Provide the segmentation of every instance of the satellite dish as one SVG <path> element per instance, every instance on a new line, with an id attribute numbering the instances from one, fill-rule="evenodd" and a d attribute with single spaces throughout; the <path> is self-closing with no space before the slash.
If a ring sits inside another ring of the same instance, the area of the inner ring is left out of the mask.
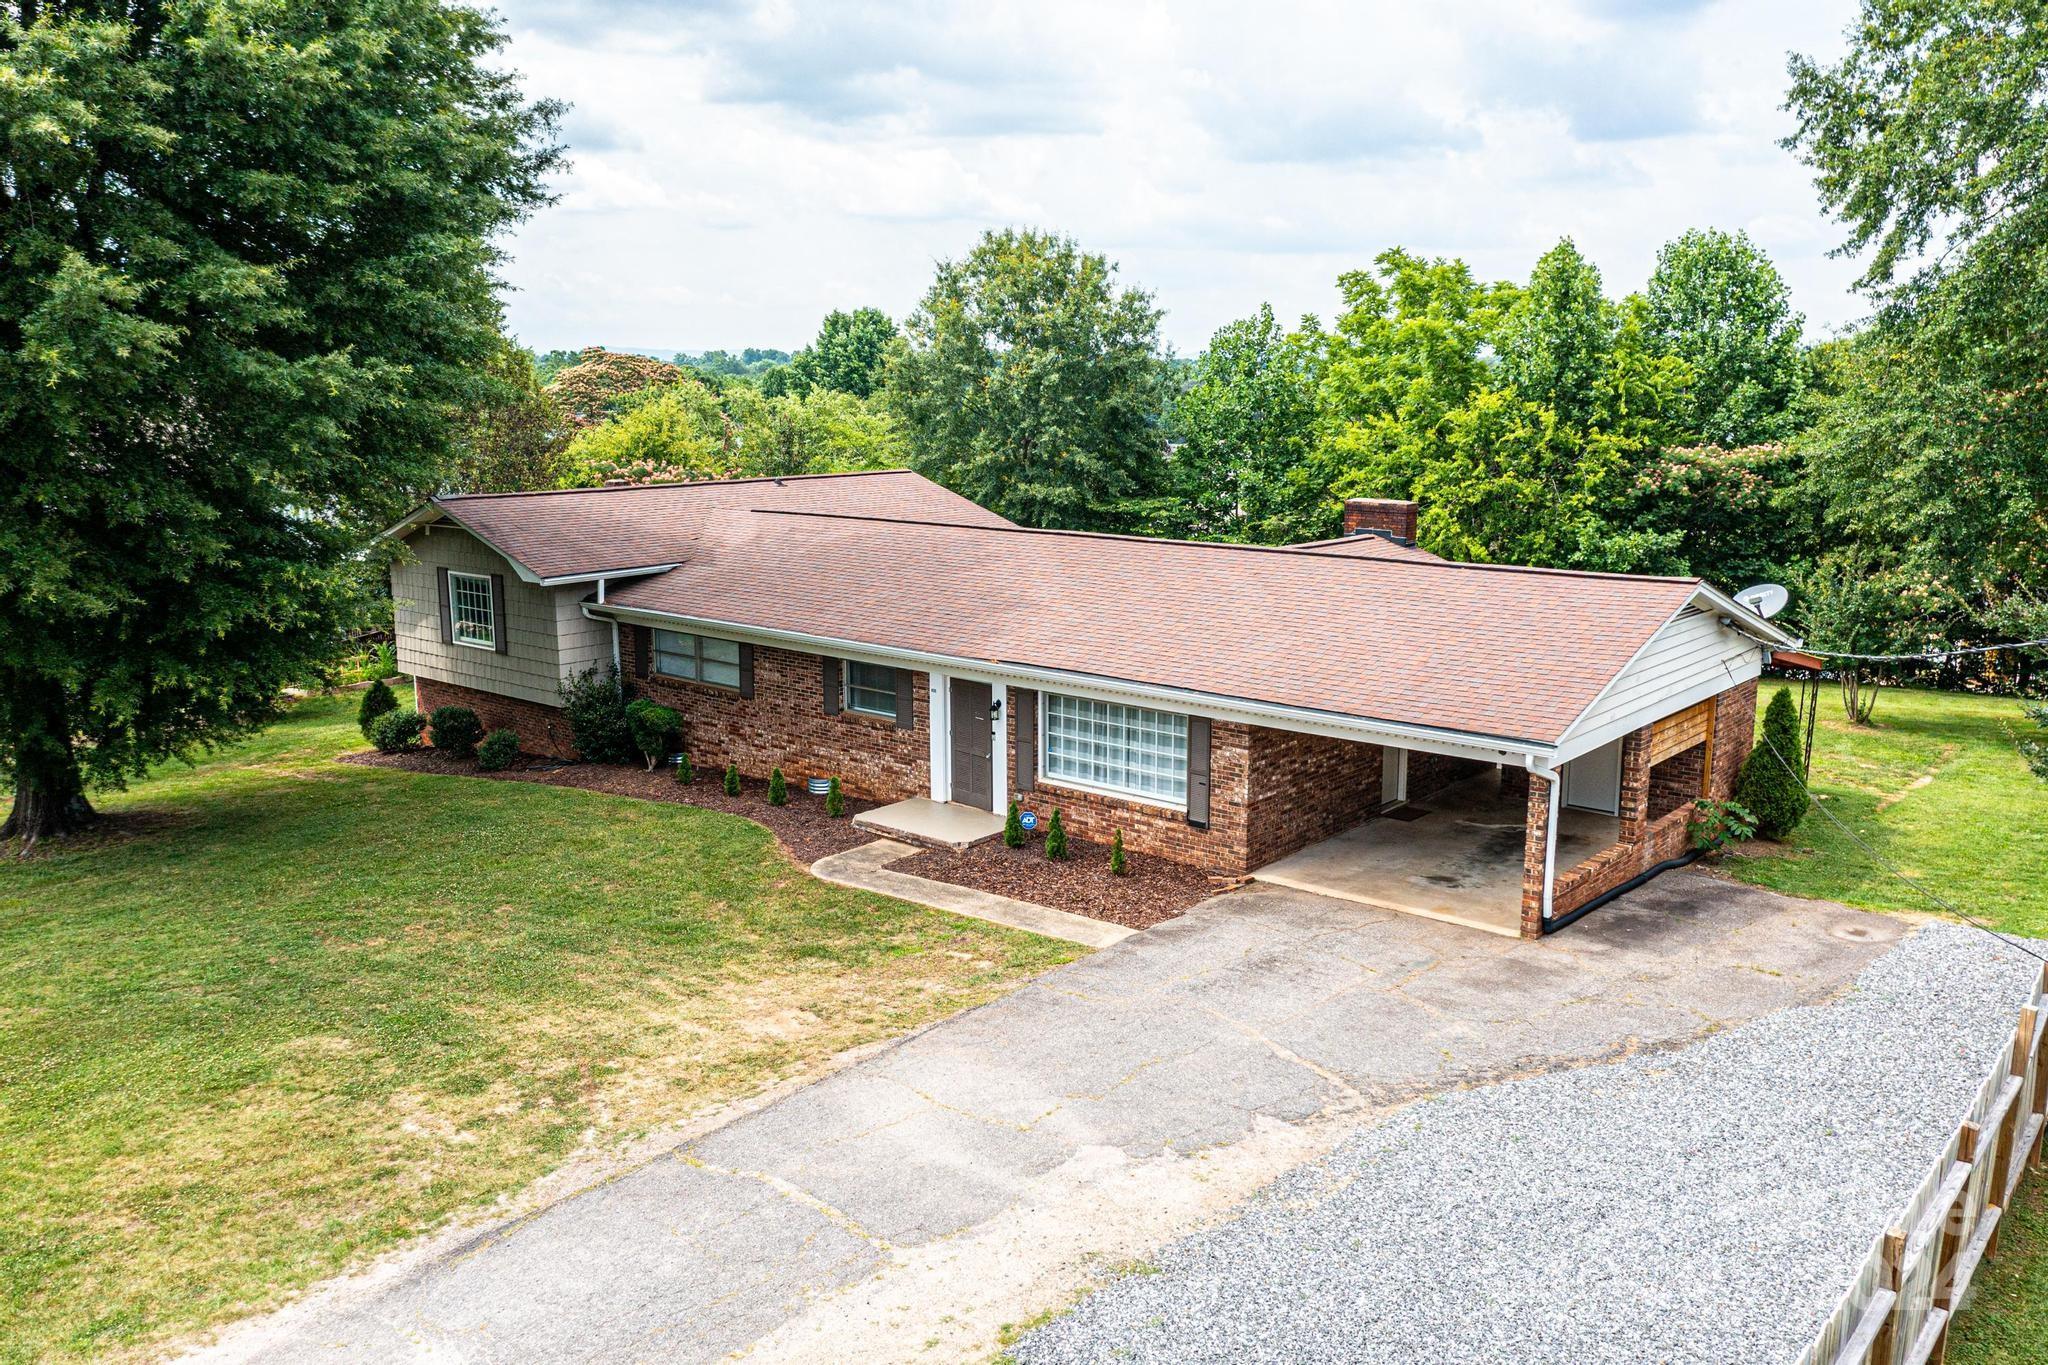
<path id="1" fill-rule="evenodd" d="M 1741 590 L 1734 598 L 1737 602 L 1760 617 L 1768 619 L 1778 614 L 1790 602 L 1787 588 L 1774 583 L 1762 583 Z"/>

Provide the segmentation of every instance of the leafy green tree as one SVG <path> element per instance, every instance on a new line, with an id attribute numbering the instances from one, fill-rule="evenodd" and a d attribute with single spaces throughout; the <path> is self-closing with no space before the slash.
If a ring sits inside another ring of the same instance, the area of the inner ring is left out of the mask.
<path id="1" fill-rule="evenodd" d="M 743 472 L 743 460 L 718 395 L 702 384 L 689 380 L 643 391 L 619 400 L 620 414 L 577 433 L 563 453 L 566 486 L 593 486 L 608 482 L 651 483 L 730 477 Z"/>
<path id="2" fill-rule="evenodd" d="M 17 795 L 3 832 L 31 842 L 89 821 L 88 783 L 117 784 L 154 760 L 214 743 L 272 718 L 283 686 L 336 652 L 357 599 L 361 546 L 443 478 L 470 374 L 499 346 L 495 237 L 546 199 L 556 106 L 528 103 L 497 57 L 502 38 L 482 12 L 423 0 L 336 0 L 313 7 L 229 0 L 40 4 L 17 0 L 0 8 L 0 383 L 0 749 Z"/>
<path id="3" fill-rule="evenodd" d="M 989 232 L 965 258 L 940 264 L 936 281 L 905 325 L 908 345 L 891 361 L 884 400 L 903 423 L 914 467 L 959 493 L 1022 524 L 1071 529 L 1119 529 L 1132 519 L 1132 503 L 1153 491 L 1159 479 L 1163 442 L 1156 422 L 1163 394 L 1158 348 L 1159 311 L 1145 291 L 1116 286 L 1114 266 L 1066 238 L 1029 231 Z"/>
<path id="4" fill-rule="evenodd" d="M 1734 794 L 1734 802 L 1751 814 L 1758 832 L 1772 839 L 1782 839 L 1793 831 L 1805 815 L 1811 802 L 1803 775 L 1804 753 L 1798 715 L 1789 689 L 1778 688 L 1767 707 L 1761 737 L 1740 769 Z"/>
<path id="5" fill-rule="evenodd" d="M 1766 254 L 1744 233 L 1709 229 L 1688 231 L 1662 248 L 1646 291 L 1651 331 L 1665 352 L 1684 360 L 1692 370 L 1692 394 L 1685 425 L 1696 440 L 1732 447 L 1779 440 L 1791 434 L 1804 371 L 1800 350 L 1802 318 L 1791 310 L 1789 289 Z"/>
<path id="6" fill-rule="evenodd" d="M 1313 317 L 1292 334 L 1277 322 L 1269 305 L 1262 305 L 1257 314 L 1219 329 L 1202 355 L 1181 373 L 1179 391 L 1171 398 L 1166 422 L 1177 440 L 1168 457 L 1161 516 L 1152 529 L 1175 537 L 1287 544 L 1335 532 L 1335 506 L 1314 458 L 1319 416 L 1317 395 L 1322 359 L 1322 337 Z"/>
<path id="7" fill-rule="evenodd" d="M 453 467 L 446 481 L 446 491 L 466 493 L 516 491 L 554 487 L 566 474 L 564 455 L 569 436 L 567 419 L 551 394 L 544 389 L 530 353 L 510 341 L 501 341 L 497 350 L 472 376 L 473 391 L 456 423 Z"/>
<path id="8" fill-rule="evenodd" d="M 1795 56 L 1788 102 L 1800 123 L 1788 142 L 1814 170 L 1823 201 L 1848 229 L 1842 252 L 1865 257 L 1861 283 L 1881 305 L 1875 325 L 1843 352 L 1838 393 L 1823 405 L 1804 447 L 1829 510 L 1830 528 L 1896 596 L 1940 609 L 1945 630 L 1988 629 L 2014 597 L 2028 598 L 2048 579 L 2048 384 L 2048 329 L 2048 194 L 2048 29 L 2035 6 L 2011 0 L 1866 0 L 1842 58 L 1829 67 Z"/>
<path id="9" fill-rule="evenodd" d="M 1537 260 L 1529 282 L 1506 310 L 1494 337 L 1496 380 L 1514 388 L 1521 398 L 1549 408 L 1563 427 L 1578 431 L 1594 424 L 1601 409 L 1602 385 L 1614 345 L 1617 322 L 1613 305 L 1604 297 L 1599 270 L 1566 237 Z"/>
<path id="10" fill-rule="evenodd" d="M 1408 497 L 1424 469 L 1443 457 L 1447 417 L 1490 379 L 1485 354 L 1504 310 L 1518 293 L 1512 284 L 1480 285 L 1462 261 L 1419 258 L 1397 248 L 1380 253 L 1373 270 L 1347 272 L 1338 283 L 1346 306 L 1329 335 L 1318 400 L 1322 430 L 1317 453 L 1335 500 L 1348 496 Z"/>
<path id="11" fill-rule="evenodd" d="M 1900 652 L 1917 623 L 1918 629 L 1940 631 L 1941 614 L 1930 604 L 1926 581 L 1913 582 L 1897 570 L 1888 573 L 1873 566 L 1868 556 L 1851 547 L 1828 554 L 1796 584 L 1796 612 L 1809 646 L 1824 654 L 1865 655 Z M 1833 660 L 1846 716 L 1853 725 L 1869 724 L 1883 676 L 1866 662 L 1840 657 Z"/>
<path id="12" fill-rule="evenodd" d="M 849 394 L 862 400 L 872 397 L 881 386 L 887 357 L 899 334 L 895 323 L 879 309 L 866 307 L 847 312 L 835 310 L 827 314 L 814 341 L 790 361 L 787 383 L 791 392 L 826 390 Z"/>

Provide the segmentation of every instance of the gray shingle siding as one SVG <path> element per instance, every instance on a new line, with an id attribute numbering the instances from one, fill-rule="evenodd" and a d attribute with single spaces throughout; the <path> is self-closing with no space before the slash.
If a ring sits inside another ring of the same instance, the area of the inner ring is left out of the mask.
<path id="1" fill-rule="evenodd" d="M 408 555 L 392 567 L 397 661 L 402 672 L 548 705 L 558 705 L 564 667 L 575 671 L 610 659 L 609 628 L 581 617 L 580 601 L 590 590 L 588 584 L 551 589 L 523 582 L 506 559 L 460 529 L 440 525 L 413 533 L 406 541 Z M 504 601 L 498 604 L 500 629 L 507 631 L 508 648 L 502 653 L 442 642 L 436 574 L 443 568 L 469 573 L 502 575 Z"/>

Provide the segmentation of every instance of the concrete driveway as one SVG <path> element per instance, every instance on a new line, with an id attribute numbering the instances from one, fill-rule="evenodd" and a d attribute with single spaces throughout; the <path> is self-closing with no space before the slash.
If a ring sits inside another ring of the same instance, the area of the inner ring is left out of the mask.
<path id="1" fill-rule="evenodd" d="M 1904 931 L 1902 922 L 1681 873 L 1666 876 L 1544 942 L 1524 943 L 1271 886 L 1234 893 L 1046 976 L 989 1005 L 933 1026 L 666 1155 L 514 1221 L 447 1238 L 229 1333 L 207 1354 L 229 1360 L 709 1360 L 747 1349 L 750 1359 L 949 1359 L 987 1353 L 1001 1327 L 1068 1302 L 1073 1288 L 1229 1212 L 1258 1187 L 1322 1154 L 1385 1108 L 1429 1093 L 1671 1045 L 1836 990 Z"/>

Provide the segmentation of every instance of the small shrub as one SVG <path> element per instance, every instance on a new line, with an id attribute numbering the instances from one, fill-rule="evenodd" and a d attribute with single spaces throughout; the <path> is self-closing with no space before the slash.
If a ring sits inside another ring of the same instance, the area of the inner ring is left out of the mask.
<path id="1" fill-rule="evenodd" d="M 1026 841 L 1026 835 L 1022 825 L 1018 802 L 1013 799 L 1009 802 L 1002 835 L 1003 843 L 1009 848 L 1021 848 Z"/>
<path id="2" fill-rule="evenodd" d="M 501 728 L 488 733 L 478 746 L 476 752 L 478 767 L 485 771 L 500 771 L 509 766 L 518 756 L 519 737 L 515 731 L 507 728 Z"/>
<path id="3" fill-rule="evenodd" d="M 435 708 L 428 720 L 428 728 L 434 747 L 458 757 L 473 757 L 484 734 L 482 723 L 471 708 L 455 705 L 447 705 Z"/>
<path id="4" fill-rule="evenodd" d="M 736 797 L 740 795 L 741 789 L 741 780 L 736 764 L 729 764 L 723 775 L 723 789 L 725 794 L 730 797 Z"/>
<path id="5" fill-rule="evenodd" d="M 584 671 L 562 685 L 562 706 L 579 753 L 587 761 L 602 763 L 628 763 L 638 755 L 626 719 L 626 691 L 615 669 L 608 666 Z"/>
<path id="6" fill-rule="evenodd" d="M 420 734 L 425 724 L 425 719 L 409 707 L 387 713 L 377 718 L 371 725 L 370 740 L 379 751 L 389 753 L 408 751 L 419 747 Z"/>
<path id="7" fill-rule="evenodd" d="M 1762 736 L 1740 769 L 1733 799 L 1753 814 L 1757 833 L 1778 840 L 1791 833 L 1806 814 L 1811 799 L 1801 773 L 1804 758 L 1797 713 L 1789 689 L 1780 688 L 1770 701 L 1765 714 Z"/>
<path id="8" fill-rule="evenodd" d="M 829 779 L 828 789 L 825 800 L 825 811 L 829 818 L 841 818 L 845 812 L 845 803 L 839 778 L 835 776 Z"/>
<path id="9" fill-rule="evenodd" d="M 2048 738 L 2016 736 L 2018 750 L 2030 769 L 2037 778 L 2048 781 Z M 2048 730 L 2048 703 L 2031 702 L 2023 705 L 2023 714 L 2039 729 Z"/>
<path id="10" fill-rule="evenodd" d="M 1068 856 L 1067 834 L 1064 830 L 1060 808 L 1054 808 L 1048 825 L 1045 843 L 1045 853 L 1048 859 L 1063 860 Z"/>
<path id="11" fill-rule="evenodd" d="M 1129 870 L 1121 831 L 1119 827 L 1114 831 L 1109 866 L 1110 872 L 1116 876 L 1128 876 Z"/>
<path id="12" fill-rule="evenodd" d="M 390 687 L 381 678 L 374 681 L 364 693 L 358 709 L 358 724 L 365 738 L 370 738 L 373 724 L 380 717 L 399 709 L 399 703 Z"/>
<path id="13" fill-rule="evenodd" d="M 1694 803 L 1693 813 L 1687 822 L 1687 831 L 1692 847 L 1703 852 L 1711 852 L 1734 843 L 1748 840 L 1756 834 L 1756 821 L 1750 811 L 1737 802 L 1702 799 Z"/>
<path id="14" fill-rule="evenodd" d="M 389 642 L 373 645 L 367 664 L 367 676 L 379 682 L 397 675 L 394 646 Z"/>
<path id="15" fill-rule="evenodd" d="M 787 804 L 788 796 L 786 779 L 782 770 L 777 766 L 771 772 L 768 788 L 768 800 L 771 805 L 782 806 Z"/>
<path id="16" fill-rule="evenodd" d="M 688 752 L 682 752 L 679 756 L 676 772 L 676 779 L 679 784 L 687 785 L 694 782 L 694 771 Z"/>
<path id="17" fill-rule="evenodd" d="M 669 751 L 671 740 L 680 734 L 681 718 L 674 709 L 644 697 L 631 702 L 624 707 L 625 722 L 633 744 L 645 761 L 647 769 L 650 773 Z"/>

